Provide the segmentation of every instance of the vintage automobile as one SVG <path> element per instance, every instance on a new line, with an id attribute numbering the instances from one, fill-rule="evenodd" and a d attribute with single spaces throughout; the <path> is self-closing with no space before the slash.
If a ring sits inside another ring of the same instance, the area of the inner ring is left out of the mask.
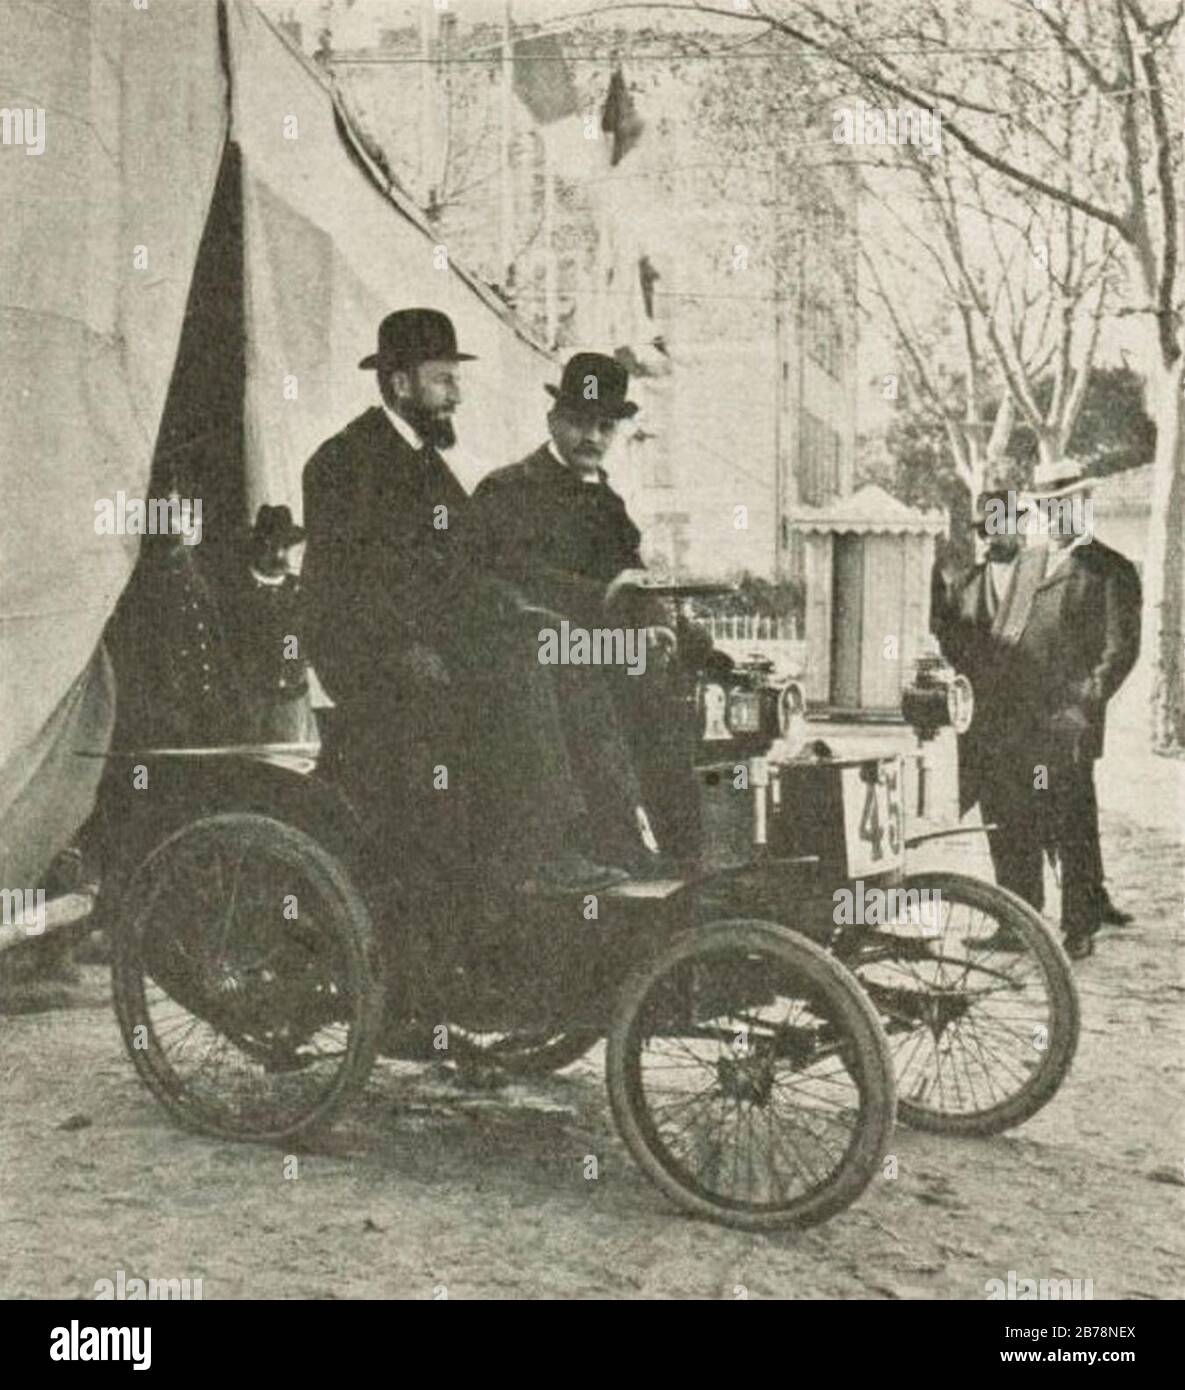
<path id="1" fill-rule="evenodd" d="M 543 1073 L 569 1064 L 604 1040 L 608 1096 L 621 1137 L 643 1170 L 686 1211 L 751 1230 L 815 1224 L 852 1203 L 882 1166 L 897 1108 L 910 1124 L 957 1133 L 992 1133 L 1027 1118 L 1053 1094 L 1070 1064 L 1078 1032 L 1077 1004 L 1067 960 L 1037 914 L 1006 892 L 958 874 L 907 874 L 900 756 L 845 760 L 803 746 L 802 691 L 757 663 L 685 674 L 686 764 L 669 783 L 683 804 L 660 822 L 675 827 L 677 868 L 586 898 L 520 895 L 493 920 L 475 882 L 472 913 L 443 924 L 413 866 L 393 864 L 317 760 L 272 747 L 128 750 L 107 755 L 121 855 L 106 876 L 97 918 L 111 933 L 115 1008 L 132 1063 L 157 1098 L 181 1123 L 216 1136 L 282 1142 L 330 1123 L 365 1085 L 378 1056 L 492 1060 L 508 1072 Z M 840 912 L 844 893 L 862 895 L 858 911 Z"/>

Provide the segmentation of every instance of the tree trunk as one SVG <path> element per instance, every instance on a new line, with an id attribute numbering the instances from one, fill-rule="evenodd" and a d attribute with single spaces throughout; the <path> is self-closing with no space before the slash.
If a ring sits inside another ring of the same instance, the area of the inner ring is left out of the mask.
<path id="1" fill-rule="evenodd" d="M 1185 752 L 1185 663 L 1183 659 L 1185 592 L 1185 378 L 1185 356 L 1170 367 L 1160 366 L 1155 373 L 1157 446 L 1154 466 L 1148 550 L 1144 576 L 1143 643 L 1153 656 L 1151 707 L 1153 744 L 1156 752 L 1178 754 Z"/>

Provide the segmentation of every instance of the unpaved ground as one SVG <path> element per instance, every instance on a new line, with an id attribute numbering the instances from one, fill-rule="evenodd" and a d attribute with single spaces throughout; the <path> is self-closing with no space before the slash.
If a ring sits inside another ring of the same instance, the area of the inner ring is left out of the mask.
<path id="1" fill-rule="evenodd" d="M 994 1140 L 956 1140 L 897 1130 L 898 1177 L 878 1180 L 858 1204 L 820 1228 L 801 1234 L 751 1236 L 685 1218 L 636 1170 L 611 1128 L 597 1054 L 545 1083 L 487 1094 L 460 1091 L 443 1069 L 381 1063 L 364 1100 L 315 1153 L 300 1154 L 297 1178 L 286 1178 L 279 1150 L 216 1143 L 179 1132 L 141 1086 L 123 1054 L 101 970 L 92 966 L 64 1009 L 0 1018 L 0 1294 L 10 1297 L 89 1297 L 98 1278 L 200 1278 L 205 1298 L 414 1297 L 521 1297 L 793 1297 L 984 1298 L 986 1280 L 1006 1276 L 1092 1279 L 1095 1297 L 1181 1297 L 1185 1292 L 1185 1112 L 1185 983 L 1182 976 L 1182 849 L 1160 807 L 1154 816 L 1104 816 L 1105 849 L 1115 898 L 1140 914 L 1136 927 L 1105 932 L 1095 957 L 1077 966 L 1085 1025 L 1075 1069 L 1052 1104 L 1020 1130 Z M 947 843 L 929 848 L 929 862 L 971 867 L 976 854 Z M 598 1156 L 599 1177 L 585 1178 L 586 1156 Z"/>

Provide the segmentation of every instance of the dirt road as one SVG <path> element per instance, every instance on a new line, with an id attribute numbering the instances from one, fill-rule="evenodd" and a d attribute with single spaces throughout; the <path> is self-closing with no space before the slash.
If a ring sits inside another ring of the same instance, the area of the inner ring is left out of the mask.
<path id="1" fill-rule="evenodd" d="M 446 1069 L 381 1063 L 364 1100 L 315 1152 L 299 1154 L 295 1177 L 278 1150 L 212 1142 L 177 1131 L 141 1086 L 122 1052 L 102 970 L 91 966 L 57 1009 L 0 1018 L 0 1294 L 7 1297 L 89 1297 L 100 1278 L 201 1278 L 205 1298 L 492 1297 L 854 1297 L 983 1299 L 987 1280 L 1006 1276 L 1091 1279 L 1095 1297 L 1181 1297 L 1185 1292 L 1185 1014 L 1181 959 L 1181 846 L 1169 834 L 1114 815 L 1104 822 L 1114 895 L 1139 913 L 1137 926 L 1105 933 L 1095 957 L 1077 966 L 1085 1023 L 1072 1075 L 1047 1109 L 1017 1132 L 992 1140 L 945 1139 L 897 1129 L 897 1177 L 878 1179 L 858 1205 L 814 1231 L 768 1237 L 741 1234 L 682 1217 L 639 1173 L 613 1134 L 596 1054 L 547 1082 L 486 1094 L 461 1091 Z M 930 861 L 952 863 L 950 842 L 931 848 Z M 598 1177 L 585 1177 L 588 1155 L 598 1158 Z"/>

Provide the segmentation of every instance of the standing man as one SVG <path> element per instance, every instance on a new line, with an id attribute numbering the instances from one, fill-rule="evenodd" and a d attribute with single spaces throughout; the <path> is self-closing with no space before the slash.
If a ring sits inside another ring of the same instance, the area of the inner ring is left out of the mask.
<path id="1" fill-rule="evenodd" d="M 358 364 L 376 375 L 376 402 L 318 449 L 304 469 L 304 517 L 308 538 L 303 574 L 307 653 L 334 705 L 322 752 L 375 835 L 387 864 L 411 858 L 430 880 L 452 884 L 468 853 L 458 780 L 456 692 L 446 652 L 457 566 L 457 527 L 467 496 L 440 453 L 456 442 L 452 416 L 461 398 L 458 365 L 473 356 L 459 351 L 453 325 L 444 313 L 420 307 L 391 313 L 380 323 L 377 350 Z M 453 773 L 447 786 L 442 784 L 441 767 Z"/>
<path id="2" fill-rule="evenodd" d="M 960 785 L 963 808 L 979 800 L 985 821 L 999 826 L 989 836 L 997 880 L 1040 910 L 1044 902 L 1043 852 L 1048 849 L 1061 860 L 1062 928 L 1068 953 L 1076 959 L 1089 955 L 1102 918 L 1103 897 L 1092 764 L 1102 752 L 1106 705 L 1134 664 L 1139 649 L 1140 589 L 1134 566 L 1091 536 L 1088 527 L 1047 526 L 1037 543 L 1019 548 L 1015 535 L 992 534 L 990 501 L 1008 494 L 985 494 L 978 526 L 988 541 L 988 554 L 953 590 L 934 626 L 948 660 L 971 679 L 977 698 L 972 740 L 960 744 Z M 1084 488 L 1079 467 L 1067 461 L 1037 468 L 1028 512 L 1050 517 L 1050 504 Z M 995 515 L 1008 512 L 1005 501 Z"/>
<path id="3" fill-rule="evenodd" d="M 1071 955 L 1089 955 L 1094 934 L 1105 920 L 1119 925 L 1126 918 L 1111 905 L 1104 884 L 1093 764 L 1103 753 L 1106 706 L 1138 660 L 1141 620 L 1141 587 L 1136 569 L 1126 558 L 1094 538 L 1090 524 L 1089 481 L 1076 461 L 1063 460 L 1037 466 L 1031 495 L 1042 527 L 1034 553 L 1042 559 L 1042 578 L 1017 644 L 1023 702 L 1035 721 L 1041 710 L 1048 744 L 1053 841 L 1061 863 L 1064 929 Z"/>
<path id="4" fill-rule="evenodd" d="M 1011 593 L 1021 538 L 988 522 L 1007 504 L 1008 493 L 1000 489 L 983 492 L 974 503 L 971 526 L 982 552 L 977 564 L 958 576 L 936 569 L 932 585 L 932 626 L 946 660 L 972 683 L 976 713 L 970 727 L 958 740 L 958 771 L 961 815 L 981 801 L 985 823 L 1006 823 L 1015 819 L 1016 772 L 1002 765 L 1001 754 L 1008 725 L 1009 691 L 998 642 Z M 1007 829 L 988 833 L 998 881 L 1015 888 L 1014 858 Z"/>

